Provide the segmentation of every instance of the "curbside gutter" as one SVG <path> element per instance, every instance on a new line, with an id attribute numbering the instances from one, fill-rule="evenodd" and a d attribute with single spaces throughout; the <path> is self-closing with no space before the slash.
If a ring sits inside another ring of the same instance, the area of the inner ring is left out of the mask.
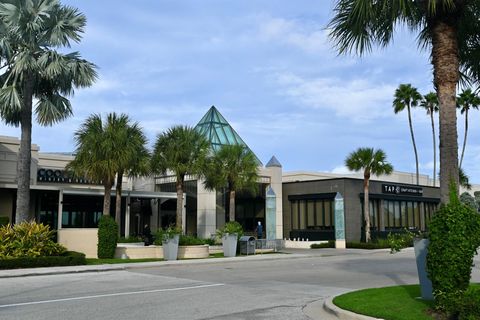
<path id="1" fill-rule="evenodd" d="M 343 320 L 384 320 L 380 318 L 376 318 L 359 314 L 349 311 L 340 308 L 333 304 L 333 301 L 334 297 L 330 297 L 325 300 L 323 304 L 323 308 L 324 310 L 338 319 Z"/>

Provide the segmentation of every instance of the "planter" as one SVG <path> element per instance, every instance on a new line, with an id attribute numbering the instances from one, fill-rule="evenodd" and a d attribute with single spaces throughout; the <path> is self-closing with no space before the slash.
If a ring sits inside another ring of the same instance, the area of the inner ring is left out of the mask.
<path id="1" fill-rule="evenodd" d="M 170 238 L 166 240 L 162 241 L 163 253 L 165 261 L 166 260 L 177 260 L 179 241 L 179 235 L 176 235 L 172 238 Z"/>
<path id="2" fill-rule="evenodd" d="M 209 246 L 207 245 L 193 245 L 189 246 L 179 246 L 178 249 L 178 258 L 181 259 L 204 258 L 208 258 L 209 256 Z"/>
<path id="3" fill-rule="evenodd" d="M 433 300 L 433 290 L 431 281 L 428 277 L 426 265 L 426 258 L 427 258 L 429 239 L 414 239 L 414 248 L 416 260 L 417 269 L 418 273 L 422 299 L 429 300 Z"/>
<path id="4" fill-rule="evenodd" d="M 222 236 L 222 240 L 223 252 L 225 257 L 234 257 L 236 256 L 237 242 L 237 234 L 225 234 Z"/>

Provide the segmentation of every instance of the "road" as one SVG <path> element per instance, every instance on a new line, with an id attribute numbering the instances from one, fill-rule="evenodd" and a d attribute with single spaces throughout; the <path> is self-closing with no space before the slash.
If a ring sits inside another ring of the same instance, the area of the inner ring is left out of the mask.
<path id="1" fill-rule="evenodd" d="M 140 268 L 118 271 L 10 278 L 0 279 L 0 319 L 44 320 L 67 319 L 221 319 L 308 319 L 301 310 L 306 304 L 333 295 L 360 288 L 416 283 L 417 279 L 416 269 L 412 251 L 405 251 L 394 255 L 384 252 L 338 255 L 330 249 L 316 251 L 316 256 L 277 259 L 272 256 L 270 260 L 186 264 Z M 476 266 L 473 273 L 473 280 L 480 283 L 480 268 Z"/>

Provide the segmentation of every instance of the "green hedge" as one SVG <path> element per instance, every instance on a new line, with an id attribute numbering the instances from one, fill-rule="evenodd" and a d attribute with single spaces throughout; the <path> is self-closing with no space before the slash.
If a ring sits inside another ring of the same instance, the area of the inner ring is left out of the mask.
<path id="1" fill-rule="evenodd" d="M 379 249 L 390 248 L 390 247 L 389 243 L 385 240 L 380 240 L 380 239 L 376 241 L 378 242 L 371 242 L 367 243 L 361 242 L 348 242 L 346 243 L 346 247 L 352 249 Z M 329 248 L 335 248 L 335 240 L 330 240 L 326 243 L 316 244 L 312 244 L 311 247 L 312 249 Z"/>
<path id="2" fill-rule="evenodd" d="M 98 258 L 105 258 L 109 259 L 113 258 L 115 253 L 115 249 L 117 245 L 118 235 L 118 226 L 114 219 L 109 216 L 104 215 L 99 219 L 98 228 L 98 237 L 97 252 Z"/>
<path id="3" fill-rule="evenodd" d="M 45 267 L 62 266 L 85 265 L 86 263 L 85 255 L 82 253 L 71 251 L 67 251 L 59 256 L 26 257 L 14 258 L 0 259 L 0 269 L 7 269 L 30 268 Z"/>

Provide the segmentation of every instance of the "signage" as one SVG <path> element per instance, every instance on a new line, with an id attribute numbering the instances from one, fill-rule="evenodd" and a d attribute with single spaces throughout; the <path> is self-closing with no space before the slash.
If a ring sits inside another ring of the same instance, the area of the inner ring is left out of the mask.
<path id="1" fill-rule="evenodd" d="M 68 171 L 62 170 L 40 168 L 37 171 L 37 181 L 45 183 L 61 183 L 84 184 L 101 184 L 102 182 L 93 181 L 82 177 L 73 177 Z"/>
<path id="2" fill-rule="evenodd" d="M 403 195 L 416 196 L 423 196 L 423 188 L 407 186 L 396 185 L 392 184 L 382 184 L 382 193 L 387 194 Z"/>

